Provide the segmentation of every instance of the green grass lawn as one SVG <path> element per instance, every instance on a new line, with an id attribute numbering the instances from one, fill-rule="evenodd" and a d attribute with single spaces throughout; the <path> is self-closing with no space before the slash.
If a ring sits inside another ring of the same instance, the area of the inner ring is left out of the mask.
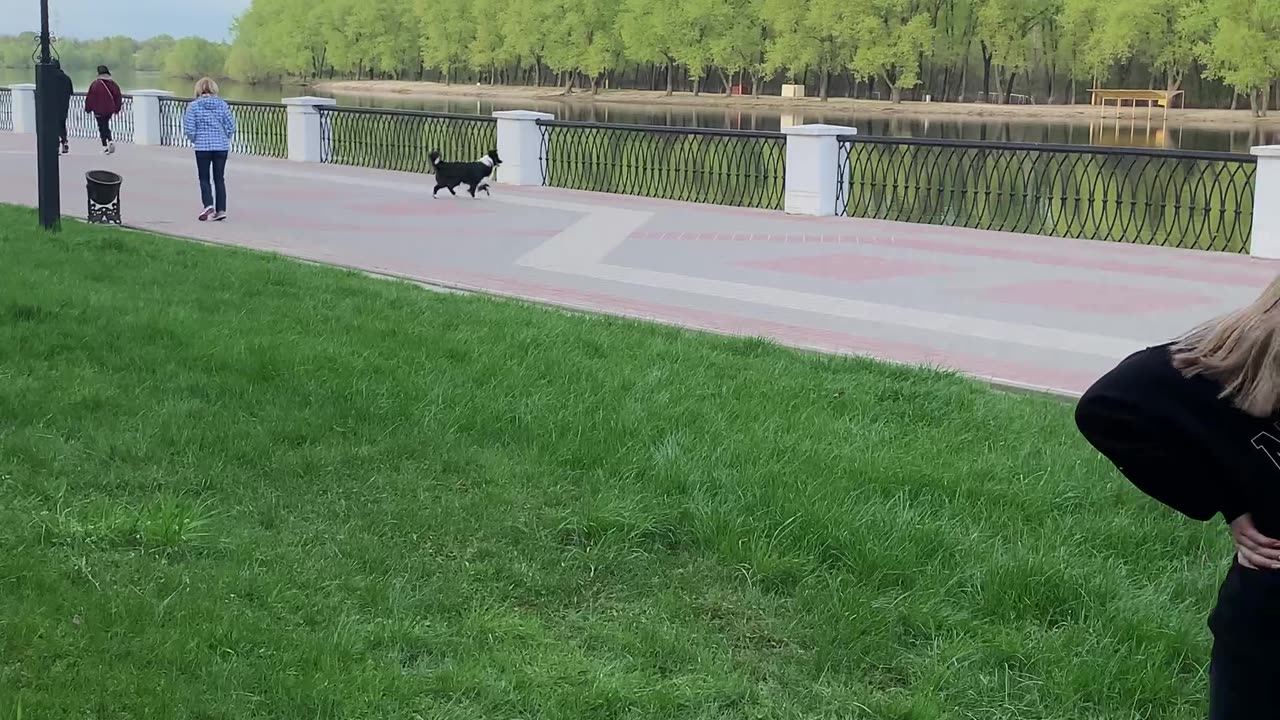
<path id="1" fill-rule="evenodd" d="M 417 288 L 267 256 L 70 223 L 58 237 L 38 232 L 33 212 L 0 207 L 0 719 L 329 718 L 499 720 L 898 718 L 905 719 L 1202 718 L 1208 638 L 1203 622 L 1228 552 L 1225 529 L 1180 522 L 1131 490 L 1076 435 L 1066 403 L 1000 392 L 949 375 L 790 352 L 759 341 L 724 339 Z"/>

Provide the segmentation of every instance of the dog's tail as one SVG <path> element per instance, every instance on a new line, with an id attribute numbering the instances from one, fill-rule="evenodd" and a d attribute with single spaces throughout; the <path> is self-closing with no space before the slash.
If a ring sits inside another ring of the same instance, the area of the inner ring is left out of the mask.
<path id="1" fill-rule="evenodd" d="M 429 153 L 429 161 L 431 168 L 433 172 L 439 163 L 441 156 L 441 152 L 437 149 L 433 150 Z"/>

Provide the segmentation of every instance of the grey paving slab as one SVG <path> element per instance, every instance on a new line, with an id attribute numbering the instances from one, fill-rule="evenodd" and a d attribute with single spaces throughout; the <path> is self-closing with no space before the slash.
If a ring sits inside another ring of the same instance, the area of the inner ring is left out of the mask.
<path id="1" fill-rule="evenodd" d="M 544 188 L 494 187 L 493 198 L 431 198 L 429 176 L 234 156 L 228 166 L 229 222 L 198 223 L 199 199 L 193 159 L 187 150 L 122 145 L 114 156 L 102 156 L 85 142 L 62 160 L 64 211 L 84 215 L 84 172 L 104 168 L 123 175 L 124 218 L 130 225 L 179 236 L 279 253 L 427 282 L 719 332 L 770 337 L 793 346 L 946 367 L 1008 383 L 1075 393 L 1130 351 L 1169 338 L 1198 322 L 1249 301 L 1280 269 L 1279 265 L 1248 257 L 843 218 L 800 218 L 778 213 Z M 0 203 L 36 204 L 34 138 L 0 132 Z"/>

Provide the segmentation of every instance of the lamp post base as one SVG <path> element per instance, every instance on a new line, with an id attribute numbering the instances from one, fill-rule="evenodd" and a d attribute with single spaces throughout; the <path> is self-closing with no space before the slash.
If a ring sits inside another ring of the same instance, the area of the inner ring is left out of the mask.
<path id="1" fill-rule="evenodd" d="M 60 123 L 56 115 L 54 85 L 54 67 L 48 63 L 42 63 L 36 66 L 37 150 L 39 215 L 41 225 L 48 230 L 59 230 L 61 217 L 60 199 L 59 145 Z"/>

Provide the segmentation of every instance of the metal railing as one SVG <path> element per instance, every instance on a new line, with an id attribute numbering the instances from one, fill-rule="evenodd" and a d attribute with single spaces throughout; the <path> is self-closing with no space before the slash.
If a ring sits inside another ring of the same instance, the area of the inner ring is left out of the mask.
<path id="1" fill-rule="evenodd" d="M 0 87 L 0 131 L 13 131 L 12 91 L 8 88 Z"/>
<path id="2" fill-rule="evenodd" d="M 1251 155 L 1133 148 L 850 136 L 839 138 L 837 215 L 1064 237 L 1233 252 L 1248 252 L 1253 211 L 1256 162 Z"/>
<path id="3" fill-rule="evenodd" d="M 96 117 L 85 110 L 86 94 L 81 92 L 72 94 L 67 120 L 68 138 L 76 139 L 98 140 L 100 136 Z M 118 143 L 132 143 L 134 130 L 133 98 L 129 95 L 124 95 L 121 110 L 111 118 L 109 124 L 114 141 Z"/>
<path id="4" fill-rule="evenodd" d="M 785 135 L 773 132 L 713 130 L 690 128 L 602 124 L 560 121 L 538 121 L 543 133 L 540 157 L 547 186 L 744 207 L 782 209 L 785 168 Z"/>
<path id="5" fill-rule="evenodd" d="M 322 149 L 321 162 L 409 172 L 431 172 L 429 155 L 432 150 L 439 150 L 446 161 L 474 161 L 497 147 L 496 120 L 491 117 L 385 109 L 373 109 L 346 107 L 320 107 Z"/>
<path id="6" fill-rule="evenodd" d="M 238 101 L 229 101 L 228 104 L 236 121 L 237 131 L 231 142 L 231 151 L 236 154 L 255 155 L 279 158 L 287 158 L 287 112 L 284 104 Z M 176 147 L 190 147 L 191 143 L 186 137 L 183 130 L 183 119 L 191 100 L 178 98 L 160 98 L 161 145 Z"/>

